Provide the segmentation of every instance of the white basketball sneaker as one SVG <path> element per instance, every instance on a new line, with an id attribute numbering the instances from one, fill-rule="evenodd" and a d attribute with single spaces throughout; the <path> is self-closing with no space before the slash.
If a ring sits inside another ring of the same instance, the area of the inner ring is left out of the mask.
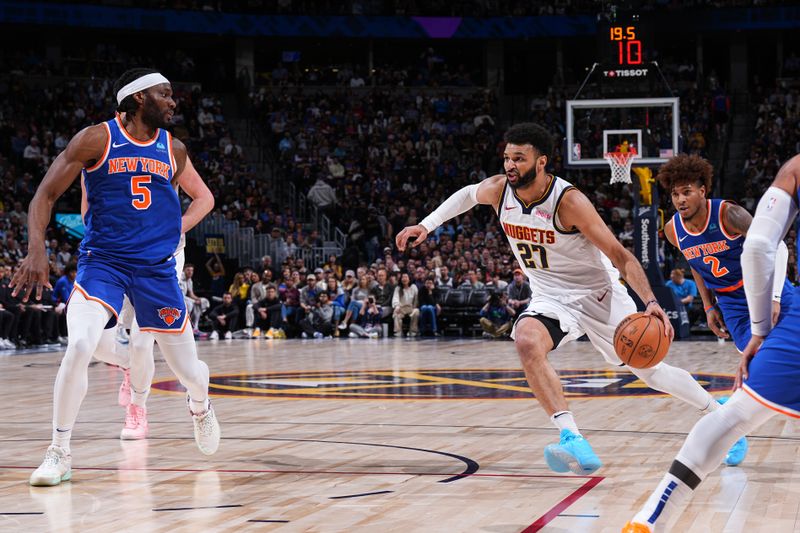
<path id="1" fill-rule="evenodd" d="M 194 428 L 194 434 L 197 446 L 201 452 L 206 455 L 213 455 L 217 450 L 219 445 L 221 429 L 210 401 L 208 408 L 205 412 L 199 414 L 195 414 L 190 411 L 193 420 Z"/>
<path id="2" fill-rule="evenodd" d="M 130 402 L 127 407 L 125 423 L 120 435 L 120 440 L 138 440 L 145 439 L 148 434 L 148 424 L 146 416 L 146 407 L 140 407 Z"/>
<path id="3" fill-rule="evenodd" d="M 54 445 L 50 445 L 47 450 L 43 462 L 32 474 L 29 481 L 30 486 L 55 486 L 64 481 L 69 481 L 71 478 L 71 456 L 66 453 L 64 449 L 59 446 Z"/>

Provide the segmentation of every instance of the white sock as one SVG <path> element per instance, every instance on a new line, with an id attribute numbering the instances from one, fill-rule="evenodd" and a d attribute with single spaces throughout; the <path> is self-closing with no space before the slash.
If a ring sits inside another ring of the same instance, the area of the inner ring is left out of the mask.
<path id="1" fill-rule="evenodd" d="M 145 407 L 149 396 L 150 390 L 148 387 L 143 393 L 138 391 L 131 386 L 131 402 L 135 405 L 141 407 Z"/>
<path id="2" fill-rule="evenodd" d="M 54 428 L 53 431 L 52 441 L 52 445 L 58 446 L 65 450 L 67 455 L 71 455 L 70 444 L 72 429 L 64 430 L 59 430 L 58 428 Z"/>
<path id="3" fill-rule="evenodd" d="M 189 404 L 190 406 L 190 411 L 194 414 L 201 414 L 207 411 L 209 407 L 209 401 L 207 397 L 205 400 L 200 401 L 196 401 L 190 398 Z"/>
<path id="4" fill-rule="evenodd" d="M 642 509 L 635 516 L 633 521 L 650 526 L 651 530 L 655 533 L 657 523 L 660 530 L 665 530 L 672 520 L 679 516 L 686 504 L 693 495 L 693 489 L 675 475 L 668 473 L 663 478 Z"/>
<path id="5" fill-rule="evenodd" d="M 662 363 L 647 369 L 627 368 L 651 388 L 668 394 L 692 405 L 702 411 L 710 408 L 714 411 L 716 401 L 686 370 Z"/>
<path id="6" fill-rule="evenodd" d="M 718 467 L 732 445 L 743 436 L 755 429 L 777 413 L 759 403 L 742 390 L 738 390 L 725 405 L 720 406 L 699 420 L 690 432 L 669 471 L 633 521 L 647 523 L 654 531 L 657 524 L 660 530 L 669 525 L 672 519 L 678 516 L 700 482 Z"/>
<path id="7" fill-rule="evenodd" d="M 550 418 L 554 425 L 560 430 L 567 429 L 576 435 L 581 435 L 581 434 L 577 426 L 571 411 L 561 411 L 553 414 Z"/>

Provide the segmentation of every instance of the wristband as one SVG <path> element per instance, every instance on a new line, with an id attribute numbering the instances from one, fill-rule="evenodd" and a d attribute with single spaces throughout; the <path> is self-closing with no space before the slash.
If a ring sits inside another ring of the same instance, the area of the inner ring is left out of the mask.
<path id="1" fill-rule="evenodd" d="M 705 312 L 707 313 L 711 310 L 714 309 L 715 305 L 711 305 L 705 308 Z"/>
<path id="2" fill-rule="evenodd" d="M 645 303 L 645 308 L 649 307 L 651 304 L 655 304 L 658 305 L 658 301 L 656 299 L 652 299 Z"/>

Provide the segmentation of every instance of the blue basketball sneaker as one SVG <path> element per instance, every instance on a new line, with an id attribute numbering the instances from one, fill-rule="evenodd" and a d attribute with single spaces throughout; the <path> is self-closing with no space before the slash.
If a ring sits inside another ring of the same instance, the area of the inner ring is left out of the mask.
<path id="1" fill-rule="evenodd" d="M 546 446 L 544 453 L 545 459 L 551 470 L 561 473 L 569 471 L 579 475 L 586 475 L 592 473 L 602 466 L 602 463 L 595 453 L 586 439 L 580 435 L 576 435 L 568 429 L 562 429 L 559 443 Z"/>
<path id="2" fill-rule="evenodd" d="M 728 452 L 723 462 L 728 466 L 738 466 L 746 457 L 749 447 L 746 437 L 743 437 L 735 443 Z M 729 397 L 721 397 L 716 401 L 721 405 L 727 402 Z"/>

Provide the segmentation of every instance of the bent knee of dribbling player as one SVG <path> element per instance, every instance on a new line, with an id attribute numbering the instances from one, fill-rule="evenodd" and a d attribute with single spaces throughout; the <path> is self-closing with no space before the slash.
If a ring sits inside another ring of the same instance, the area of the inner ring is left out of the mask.
<path id="1" fill-rule="evenodd" d="M 538 362 L 546 362 L 547 354 L 554 349 L 553 341 L 546 327 L 538 320 L 534 317 L 528 316 L 523 316 L 516 325 L 514 338 L 516 347 L 521 359 L 525 361 Z"/>

